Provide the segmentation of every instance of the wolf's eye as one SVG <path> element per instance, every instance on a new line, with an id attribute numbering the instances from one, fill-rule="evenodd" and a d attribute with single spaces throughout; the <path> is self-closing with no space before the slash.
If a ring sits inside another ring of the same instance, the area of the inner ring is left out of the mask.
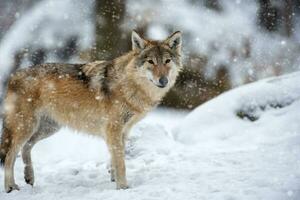
<path id="1" fill-rule="evenodd" d="M 170 62 L 172 60 L 168 59 L 165 61 L 166 64 Z"/>
<path id="2" fill-rule="evenodd" d="M 148 60 L 148 63 L 153 64 L 154 64 L 153 60 Z"/>

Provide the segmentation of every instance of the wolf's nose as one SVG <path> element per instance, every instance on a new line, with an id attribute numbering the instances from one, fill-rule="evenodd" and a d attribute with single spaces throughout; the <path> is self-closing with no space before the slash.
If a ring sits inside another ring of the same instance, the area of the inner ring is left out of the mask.
<path id="1" fill-rule="evenodd" d="M 165 87 L 168 83 L 168 78 L 164 76 L 160 78 L 159 81 L 161 87 Z"/>

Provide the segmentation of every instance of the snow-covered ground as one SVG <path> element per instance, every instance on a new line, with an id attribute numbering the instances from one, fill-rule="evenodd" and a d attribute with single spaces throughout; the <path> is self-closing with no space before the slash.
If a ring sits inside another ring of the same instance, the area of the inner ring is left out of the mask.
<path id="1" fill-rule="evenodd" d="M 232 90 L 204 104 L 190 113 L 164 109 L 158 109 L 151 113 L 133 129 L 127 149 L 127 175 L 131 188 L 127 190 L 115 190 L 115 184 L 110 182 L 110 177 L 107 171 L 108 154 L 103 140 L 74 133 L 70 130 L 64 129 L 54 136 L 38 144 L 33 151 L 33 156 L 36 178 L 36 184 L 33 188 L 25 184 L 23 180 L 23 165 L 19 157 L 16 164 L 16 180 L 22 190 L 6 194 L 3 189 L 3 171 L 0 172 L 0 200 L 12 199 L 17 200 L 58 200 L 118 199 L 127 200 L 157 199 L 164 200 L 216 200 L 281 200 L 300 200 L 300 72 L 280 77 L 268 79 Z"/>

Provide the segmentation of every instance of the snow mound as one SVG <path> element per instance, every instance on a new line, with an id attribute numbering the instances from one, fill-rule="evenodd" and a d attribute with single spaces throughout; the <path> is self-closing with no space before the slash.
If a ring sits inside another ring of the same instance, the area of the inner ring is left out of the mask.
<path id="1" fill-rule="evenodd" d="M 240 87 L 225 93 L 197 108 L 185 118 L 181 124 L 174 129 L 174 135 L 177 140 L 186 144 L 199 144 L 209 146 L 213 143 L 219 143 L 220 147 L 224 145 L 228 145 L 237 148 L 247 147 L 251 145 L 274 142 L 279 138 L 286 137 L 291 137 L 300 130 L 300 126 L 299 122 L 300 118 L 300 72 L 296 72 L 284 76 L 267 79 Z"/>

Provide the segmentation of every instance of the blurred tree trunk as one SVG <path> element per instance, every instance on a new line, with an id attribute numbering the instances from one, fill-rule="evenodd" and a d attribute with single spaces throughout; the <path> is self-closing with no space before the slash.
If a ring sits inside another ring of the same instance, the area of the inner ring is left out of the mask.
<path id="1" fill-rule="evenodd" d="M 258 22 L 261 27 L 269 31 L 274 31 L 278 30 L 279 17 L 278 16 L 278 9 L 272 5 L 270 0 L 258 0 L 259 4 L 258 17 Z"/>
<path id="2" fill-rule="evenodd" d="M 96 42 L 93 54 L 93 60 L 111 59 L 119 55 L 125 51 L 125 47 L 127 47 L 126 42 L 126 35 L 122 33 L 121 25 L 125 14 L 125 10 L 126 0 L 95 0 L 95 12 L 96 18 L 95 22 L 96 30 Z"/>
<path id="3" fill-rule="evenodd" d="M 222 7 L 219 1 L 220 0 L 205 0 L 205 2 L 204 2 L 206 7 L 212 9 L 216 11 L 222 11 Z"/>
<path id="4" fill-rule="evenodd" d="M 283 13 L 284 25 L 285 35 L 289 37 L 293 34 L 293 15 L 294 9 L 293 0 L 285 0 L 285 4 Z M 294 3 L 296 4 L 295 1 Z"/>
<path id="5" fill-rule="evenodd" d="M 298 1 L 294 0 L 290 0 L 278 1 L 279 2 L 268 0 L 259 0 L 258 21 L 259 25 L 263 28 L 271 32 L 276 31 L 288 37 L 291 37 L 293 33 L 294 25 L 293 18 L 294 20 L 294 11 L 298 4 Z"/>

